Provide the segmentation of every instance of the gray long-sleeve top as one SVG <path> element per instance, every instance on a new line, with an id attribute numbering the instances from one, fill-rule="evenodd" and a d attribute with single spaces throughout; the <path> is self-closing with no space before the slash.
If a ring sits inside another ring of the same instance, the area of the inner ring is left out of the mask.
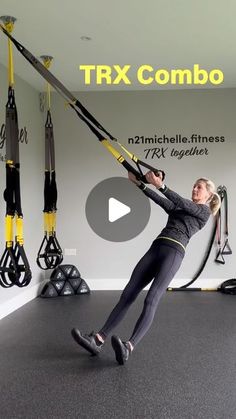
<path id="1" fill-rule="evenodd" d="M 142 192 L 148 197 L 164 209 L 169 216 L 166 226 L 161 232 L 158 237 L 167 237 L 181 243 L 185 248 L 191 237 L 198 231 L 204 227 L 211 213 L 210 208 L 205 204 L 198 204 L 188 199 L 183 198 L 175 192 L 167 188 L 163 191 L 159 190 L 165 195 L 165 198 L 160 196 L 160 195 L 147 187 Z"/>

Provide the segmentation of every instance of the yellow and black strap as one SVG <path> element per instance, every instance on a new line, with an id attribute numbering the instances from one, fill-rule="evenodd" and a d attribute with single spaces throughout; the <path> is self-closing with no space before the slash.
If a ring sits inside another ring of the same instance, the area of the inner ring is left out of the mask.
<path id="1" fill-rule="evenodd" d="M 4 27 L 0 24 L 0 29 L 9 37 L 18 50 L 25 58 L 48 83 L 57 91 L 76 112 L 80 119 L 87 124 L 87 125 L 108 150 L 125 169 L 132 172 L 136 177 L 146 183 L 145 177 L 142 172 L 140 166 L 148 168 L 158 174 L 161 173 L 163 180 L 165 176 L 164 171 L 155 168 L 142 161 L 135 156 L 132 160 L 136 163 L 136 168 L 126 161 L 126 160 L 121 154 L 117 159 L 118 153 L 112 146 L 108 148 L 107 144 L 109 143 L 108 139 L 117 142 L 129 156 L 132 154 L 122 146 L 112 134 L 107 131 L 81 103 L 39 60 L 29 51 L 6 31 Z"/>
<path id="2" fill-rule="evenodd" d="M 55 148 L 54 141 L 53 124 L 51 114 L 51 96 L 50 85 L 47 81 L 46 93 L 47 99 L 47 116 L 45 126 L 45 162 L 44 195 L 44 236 L 38 252 L 36 261 L 39 267 L 44 270 L 53 269 L 63 261 L 63 255 L 62 250 L 56 236 L 56 223 L 57 201 L 57 190 L 55 164 Z M 47 70 L 51 66 L 52 57 L 48 56 L 41 56 L 42 59 Z"/>
<path id="3" fill-rule="evenodd" d="M 17 111 L 14 92 L 14 73 L 12 47 L 11 41 L 9 38 L 8 43 L 8 100 L 6 106 L 6 188 L 4 192 L 4 198 L 6 202 L 5 231 L 5 236 L 6 244 L 5 249 L 0 261 L 0 285 L 6 288 L 16 285 L 22 287 L 28 285 L 32 276 L 28 261 L 24 250 L 23 225 L 23 215 L 21 206 L 20 183 L 20 164 L 19 153 L 18 130 L 18 122 Z M 15 19 L 9 17 L 5 17 L 5 23 L 6 31 L 12 32 Z"/>

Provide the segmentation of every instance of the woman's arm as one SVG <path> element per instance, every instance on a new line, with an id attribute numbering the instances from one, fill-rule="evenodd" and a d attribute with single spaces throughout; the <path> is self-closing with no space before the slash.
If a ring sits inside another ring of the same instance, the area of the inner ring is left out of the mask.
<path id="1" fill-rule="evenodd" d="M 175 204 L 168 199 L 161 197 L 160 195 L 149 188 L 144 184 L 143 183 L 139 186 L 138 186 L 148 198 L 149 198 L 165 210 L 168 214 L 175 208 Z"/>
<path id="2" fill-rule="evenodd" d="M 161 178 L 158 176 L 154 176 L 156 175 L 152 172 L 148 172 L 146 175 L 148 182 L 152 184 L 157 188 L 174 204 L 174 208 L 178 208 L 182 209 L 188 213 L 188 214 L 201 218 L 205 219 L 206 216 L 206 212 L 209 212 L 208 208 L 204 205 L 195 203 L 192 200 L 181 197 L 181 196 L 167 187 L 165 185 L 163 188 L 163 183 Z"/>
<path id="3" fill-rule="evenodd" d="M 201 214 L 205 220 L 206 207 L 207 208 L 205 205 L 195 203 L 189 199 L 184 198 L 180 196 L 180 195 L 166 187 L 166 189 L 160 189 L 161 192 L 174 204 L 176 208 L 179 208 L 185 210 L 188 214 L 201 218 Z"/>
<path id="4" fill-rule="evenodd" d="M 137 179 L 133 173 L 129 172 L 128 173 L 128 178 L 141 189 L 146 196 L 152 200 L 157 204 L 160 206 L 169 214 L 170 211 L 175 208 L 175 206 L 172 202 L 167 199 L 162 197 L 158 194 L 146 186 L 145 184 L 138 180 Z"/>

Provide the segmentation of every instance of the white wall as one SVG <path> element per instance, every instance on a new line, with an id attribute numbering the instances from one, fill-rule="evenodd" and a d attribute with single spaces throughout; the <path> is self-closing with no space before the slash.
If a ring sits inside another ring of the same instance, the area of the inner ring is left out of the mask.
<path id="1" fill-rule="evenodd" d="M 44 159 L 44 128 L 42 115 L 39 109 L 39 96 L 38 92 L 21 79 L 16 76 L 15 83 L 15 89 L 16 101 L 18 112 L 19 128 L 27 127 L 28 139 L 28 144 L 24 143 L 20 144 L 21 173 L 21 188 L 22 208 L 24 216 L 24 224 L 25 248 L 27 256 L 29 260 L 32 272 L 32 280 L 28 287 L 24 288 L 19 288 L 15 286 L 9 289 L 0 287 L 0 318 L 14 310 L 35 296 L 39 287 L 39 282 L 44 279 L 44 273 L 40 271 L 36 264 L 36 257 L 43 235 L 42 211 L 43 207 L 43 181 Z M 3 199 L 3 192 L 5 188 L 5 163 L 0 159 L 0 196 L 1 200 L 0 211 L 0 256 L 4 252 L 5 244 L 4 229 L 5 203 Z M 7 101 L 7 73 L 5 67 L 0 66 L 0 89 L 1 93 L 0 112 L 0 127 L 5 121 L 5 105 Z M 0 152 L 0 157 L 5 155 L 5 146 Z"/>
<path id="2" fill-rule="evenodd" d="M 236 246 L 235 229 L 235 211 L 236 203 L 233 184 L 235 177 L 235 138 L 236 128 L 235 117 L 236 89 L 218 89 L 220 90 L 157 92 L 100 92 L 77 94 L 82 102 L 107 129 L 140 158 L 145 159 L 144 149 L 158 145 L 128 144 L 128 138 L 137 135 L 149 137 L 166 135 L 170 137 L 179 134 L 188 137 L 195 133 L 205 136 L 225 136 L 225 142 L 202 144 L 197 144 L 198 149 L 207 147 L 208 156 L 175 158 L 170 156 L 172 148 L 178 150 L 192 148 L 192 143 L 163 145 L 167 150 L 164 158 L 153 160 L 148 157 L 147 162 L 166 171 L 166 182 L 170 187 L 186 197 L 190 197 L 192 184 L 200 176 L 206 176 L 214 180 L 217 185 L 224 184 L 228 187 L 229 201 L 230 244 L 234 252 Z M 52 101 L 52 112 L 56 145 L 56 163 L 58 187 L 58 214 L 57 235 L 62 248 L 76 248 L 78 256 L 66 256 L 63 262 L 76 264 L 92 289 L 122 289 L 128 279 L 135 264 L 148 248 L 165 224 L 166 214 L 152 202 L 152 213 L 148 224 L 144 231 L 132 240 L 119 243 L 107 241 L 96 235 L 91 229 L 86 220 L 85 209 L 86 200 L 92 188 L 101 181 L 107 178 L 117 176 L 126 176 L 126 172 L 101 145 L 96 138 L 78 118 L 74 112 L 55 94 Z M 26 289 L 15 287 L 8 289 L 0 288 L 0 318 L 12 311 L 36 296 L 40 283 L 44 278 L 44 273 L 38 269 L 35 259 L 43 234 L 42 213 L 43 197 L 44 141 L 44 115 L 39 109 L 38 92 L 20 79 L 16 78 L 16 100 L 18 109 L 19 127 L 27 127 L 28 135 L 28 144 L 20 144 L 21 162 L 22 205 L 24 215 L 25 247 L 33 274 L 32 281 Z M 193 237 L 187 249 L 186 256 L 182 266 L 172 284 L 178 286 L 183 284 L 195 274 L 206 249 L 212 225 L 212 220 L 204 230 Z M 216 286 L 224 280 L 235 276 L 234 256 L 227 256 L 225 266 L 215 264 L 214 259 L 216 249 L 214 248 L 204 271 L 195 285 L 209 287 Z M 7 84 L 6 69 L 1 66 L 0 77 L 1 101 L 0 106 L 1 126 L 5 119 L 5 105 L 7 98 Z M 2 253 L 4 249 L 4 226 L 5 204 L 3 200 L 0 209 L 0 232 Z M 5 188 L 5 164 L 0 160 L 0 190 L 1 196 Z"/>
<path id="3" fill-rule="evenodd" d="M 195 133 L 205 136 L 225 136 L 225 142 L 202 144 L 196 144 L 199 149 L 207 147 L 208 155 L 178 158 L 169 156 L 173 147 L 178 150 L 191 148 L 195 143 L 162 145 L 167 149 L 166 157 L 159 160 L 146 159 L 149 163 L 166 170 L 166 183 L 183 196 L 190 197 L 193 183 L 200 176 L 210 177 L 217 185 L 224 184 L 228 187 L 229 200 L 230 244 L 234 251 L 236 246 L 235 227 L 235 217 L 236 201 L 234 192 L 235 166 L 235 144 L 236 128 L 235 115 L 236 89 L 217 89 L 213 90 L 204 90 L 152 92 L 95 92 L 75 94 L 94 116 L 115 136 L 125 145 L 128 145 L 128 138 L 137 135 L 149 137 L 166 135 L 171 136 L 178 134 L 188 137 Z M 65 257 L 66 262 L 76 264 L 84 277 L 94 288 L 122 288 L 129 277 L 133 267 L 165 224 L 166 214 L 153 203 L 151 218 L 145 230 L 137 237 L 127 242 L 115 243 L 104 240 L 96 235 L 88 225 L 85 214 L 85 206 L 87 197 L 93 187 L 105 178 L 116 176 L 126 176 L 126 172 L 99 143 L 96 138 L 80 120 L 72 110 L 66 106 L 62 99 L 55 94 L 53 102 L 53 115 L 56 143 L 58 187 L 59 191 L 58 210 L 58 237 L 63 248 L 77 248 L 77 256 Z M 207 246 L 212 225 L 212 220 L 205 229 L 192 238 L 187 250 L 185 259 L 172 285 L 181 285 L 192 278 L 198 268 Z M 196 281 L 197 286 L 216 286 L 224 280 L 235 276 L 234 256 L 227 256 L 225 266 L 214 263 L 215 249 L 214 249 L 200 280 Z M 128 148 L 141 158 L 145 158 L 144 149 L 156 146 L 140 145 L 129 145 Z"/>

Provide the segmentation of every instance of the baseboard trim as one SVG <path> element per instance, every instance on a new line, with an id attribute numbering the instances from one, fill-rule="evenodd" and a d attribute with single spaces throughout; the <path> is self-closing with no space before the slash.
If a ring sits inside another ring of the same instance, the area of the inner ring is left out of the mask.
<path id="1" fill-rule="evenodd" d="M 13 312 L 32 300 L 38 296 L 42 288 L 42 287 L 46 281 L 43 281 L 27 289 L 11 299 L 0 305 L 0 320 Z"/>
<path id="2" fill-rule="evenodd" d="M 107 291 L 114 290 L 123 290 L 126 285 L 128 281 L 127 279 L 110 279 L 106 278 L 108 279 L 90 279 L 86 280 L 87 283 L 91 290 L 109 290 Z"/>
<path id="3" fill-rule="evenodd" d="M 127 283 L 128 283 L 128 279 L 92 279 L 86 280 L 91 290 L 123 290 Z M 207 279 L 202 278 L 193 283 L 191 287 L 208 288 L 217 288 L 221 283 L 225 281 L 225 279 Z M 175 279 L 170 283 L 169 287 L 180 287 L 187 283 L 191 279 Z M 148 286 L 143 289 L 147 290 L 150 288 L 150 285 L 148 285 Z"/>
<path id="4" fill-rule="evenodd" d="M 0 305 L 0 320 L 13 312 L 32 300 L 37 297 L 40 293 L 43 286 L 49 280 L 44 280 L 31 287 L 8 301 Z M 90 279 L 86 281 L 92 292 L 93 291 L 99 290 L 108 291 L 115 290 L 120 291 L 124 289 L 129 279 L 112 279 Z M 216 288 L 227 279 L 203 279 L 201 278 L 194 283 L 191 287 L 210 288 Z M 169 286 L 172 287 L 179 287 L 188 282 L 186 279 L 174 279 Z M 143 289 L 148 290 L 150 285 Z"/>

